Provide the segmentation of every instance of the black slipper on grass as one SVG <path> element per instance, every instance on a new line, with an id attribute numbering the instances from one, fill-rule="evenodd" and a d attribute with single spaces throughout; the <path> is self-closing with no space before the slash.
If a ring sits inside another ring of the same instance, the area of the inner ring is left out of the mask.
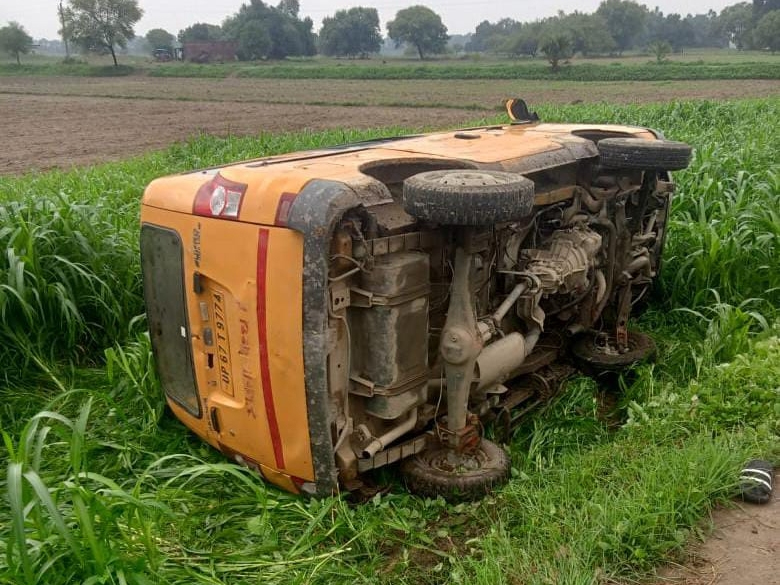
<path id="1" fill-rule="evenodd" d="M 764 504 L 770 501 L 773 487 L 773 467 L 771 463 L 761 460 L 751 460 L 746 465 L 741 472 L 739 487 L 741 496 L 744 501 L 756 504 Z"/>

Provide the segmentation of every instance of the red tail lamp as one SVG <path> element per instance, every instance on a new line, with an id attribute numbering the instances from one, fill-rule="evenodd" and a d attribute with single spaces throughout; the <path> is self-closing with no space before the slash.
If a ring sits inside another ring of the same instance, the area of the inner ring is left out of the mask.
<path id="1" fill-rule="evenodd" d="M 241 205 L 248 185 L 228 180 L 217 173 L 211 180 L 200 187 L 195 197 L 193 207 L 193 213 L 197 215 L 229 219 L 238 219 Z"/>

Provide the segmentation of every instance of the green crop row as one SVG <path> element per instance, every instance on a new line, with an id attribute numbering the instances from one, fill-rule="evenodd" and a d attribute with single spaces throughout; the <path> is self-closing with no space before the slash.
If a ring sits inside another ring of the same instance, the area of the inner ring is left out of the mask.
<path id="1" fill-rule="evenodd" d="M 610 65 L 588 63 L 567 65 L 554 73 L 546 63 L 538 62 L 530 64 L 431 66 L 357 65 L 308 67 L 262 66 L 238 68 L 234 74 L 239 77 L 315 79 L 508 79 L 531 80 L 598 81 L 636 81 L 738 79 L 780 79 L 780 63 L 712 64 L 699 63 L 631 64 L 614 63 Z M 177 68 L 159 68 L 149 72 L 153 75 L 176 74 Z"/>
<path id="2" fill-rule="evenodd" d="M 110 66 L 106 65 L 92 65 L 80 62 L 72 63 L 51 62 L 49 63 L 18 64 L 4 63 L 0 64 L 0 76 L 35 75 L 47 76 L 60 75 L 86 77 L 121 77 L 130 75 L 137 72 L 137 69 L 129 65 Z"/>
<path id="3" fill-rule="evenodd" d="M 118 67 L 89 65 L 84 63 L 65 64 L 59 63 L 29 64 L 0 64 L 0 76 L 11 75 L 123 76 L 133 74 L 145 74 L 154 77 L 222 78 L 232 76 L 251 78 L 296 79 L 368 79 L 372 80 L 419 79 L 504 79 L 582 81 L 624 81 L 780 79 L 780 62 L 717 63 L 703 61 L 658 63 L 573 63 L 554 73 L 548 64 L 540 59 L 532 62 L 472 63 L 420 64 L 410 63 L 400 65 L 382 62 L 360 63 L 323 63 L 245 64 L 208 64 L 172 63 L 163 66 L 137 67 L 126 65 Z"/>
<path id="4" fill-rule="evenodd" d="M 405 495 L 389 470 L 377 477 L 392 490 L 356 507 L 339 497 L 308 501 L 278 491 L 192 437 L 180 423 L 166 413 L 143 322 L 138 259 L 138 202 L 144 186 L 155 176 L 238 160 L 404 132 L 400 129 L 353 132 L 304 133 L 221 139 L 206 136 L 125 162 L 71 171 L 0 179 L 0 240 L 7 251 L 0 261 L 0 339 L 5 379 L 0 388 L 4 473 L 0 479 L 0 583 L 309 583 L 589 583 L 636 579 L 697 535 L 697 522 L 715 503 L 731 497 L 739 468 L 750 456 L 780 455 L 780 325 L 780 162 L 780 98 L 731 102 L 685 102 L 645 106 L 588 105 L 538 108 L 547 121 L 606 122 L 648 125 L 695 146 L 692 166 L 678 174 L 660 290 L 639 325 L 655 334 L 663 358 L 623 380 L 616 419 L 605 420 L 598 387 L 588 378 L 574 378 L 563 395 L 518 428 L 509 446 L 514 472 L 509 484 L 481 503 L 452 505 Z"/>

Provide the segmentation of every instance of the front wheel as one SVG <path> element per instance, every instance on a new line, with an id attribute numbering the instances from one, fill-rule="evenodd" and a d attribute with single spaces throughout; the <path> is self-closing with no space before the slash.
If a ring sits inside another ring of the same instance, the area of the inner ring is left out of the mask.
<path id="1" fill-rule="evenodd" d="M 470 453 L 459 454 L 443 446 L 434 446 L 403 461 L 401 465 L 401 473 L 408 488 L 411 492 L 421 496 L 434 498 L 440 495 L 448 500 L 474 500 L 483 497 L 495 487 L 503 484 L 508 480 L 510 471 L 510 460 L 506 452 L 496 444 L 485 439 L 481 439 L 480 444 Z"/>

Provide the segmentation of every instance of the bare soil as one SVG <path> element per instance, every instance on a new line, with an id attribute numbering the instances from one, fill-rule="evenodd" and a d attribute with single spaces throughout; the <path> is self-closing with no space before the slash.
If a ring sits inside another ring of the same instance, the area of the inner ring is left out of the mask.
<path id="1" fill-rule="evenodd" d="M 0 149 L 0 174 L 16 174 L 37 170 L 64 168 L 127 158 L 154 149 L 159 149 L 201 133 L 223 136 L 337 128 L 370 128 L 400 126 L 412 128 L 457 126 L 479 116 L 479 112 L 446 108 L 417 108 L 318 106 L 297 107 L 289 105 L 225 102 L 194 102 L 39 95 L 13 95 L 0 93 L 0 135 L 3 145 Z"/>
<path id="2" fill-rule="evenodd" d="M 744 80 L 737 82 L 718 80 L 690 81 L 602 82 L 482 80 L 356 80 L 159 78 L 140 76 L 113 78 L 85 78 L 58 76 L 19 76 L 0 78 L 0 93 L 15 93 L 45 95 L 68 95 L 197 101 L 215 101 L 344 105 L 411 106 L 442 106 L 458 108 L 495 109 L 508 97 L 523 97 L 529 104 L 582 102 L 641 103 L 665 101 L 673 99 L 726 99 L 760 97 L 780 94 L 780 80 Z"/>
<path id="3" fill-rule="evenodd" d="M 716 510 L 712 515 L 714 530 L 704 542 L 691 547 L 684 565 L 670 565 L 660 570 L 655 585 L 780 585 L 780 490 L 775 489 L 773 500 L 767 505 L 738 504 L 733 508 Z M 774 484 L 777 488 L 780 474 L 776 474 Z"/>
<path id="4" fill-rule="evenodd" d="M 613 103 L 650 102 L 681 98 L 726 98 L 762 97 L 780 94 L 780 81 L 753 80 L 729 83 L 719 81 L 602 83 L 435 80 L 390 81 L 249 79 L 204 79 L 154 78 L 143 75 L 118 78 L 98 78 L 30 76 L 0 77 L 0 136 L 4 145 L 0 152 L 0 174 L 14 174 L 54 168 L 65 168 L 127 158 L 202 133 L 218 135 L 253 135 L 261 132 L 388 127 L 431 128 L 454 127 L 494 113 L 505 98 L 520 95 L 532 104 L 609 101 Z"/>

